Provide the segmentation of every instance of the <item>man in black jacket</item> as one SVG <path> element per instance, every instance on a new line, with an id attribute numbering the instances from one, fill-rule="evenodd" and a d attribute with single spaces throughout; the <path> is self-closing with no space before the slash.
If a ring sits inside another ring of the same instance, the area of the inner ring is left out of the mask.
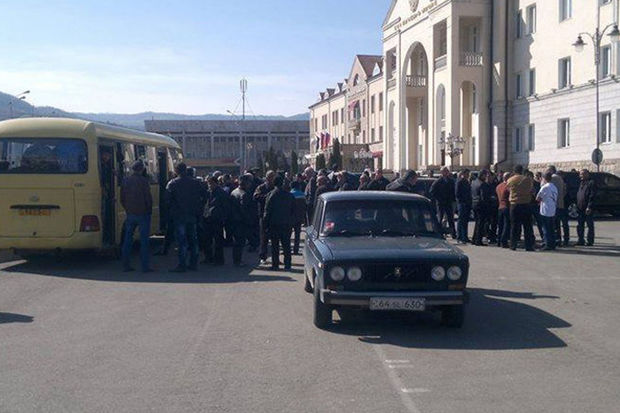
<path id="1" fill-rule="evenodd" d="M 317 177 L 315 172 L 313 168 L 309 167 L 303 172 L 307 181 L 306 186 L 304 190 L 306 202 L 307 216 L 306 223 L 308 224 L 313 220 L 314 207 L 316 199 L 317 181 Z"/>
<path id="2" fill-rule="evenodd" d="M 398 178 L 387 186 L 386 189 L 387 191 L 398 192 L 404 192 L 413 193 L 418 177 L 417 173 L 413 170 L 409 170 L 402 178 Z"/>
<path id="3" fill-rule="evenodd" d="M 355 189 L 350 183 L 349 180 L 349 175 L 346 171 L 342 171 L 337 174 L 337 181 L 336 186 L 335 186 L 337 191 L 351 191 Z"/>
<path id="4" fill-rule="evenodd" d="M 459 179 L 456 184 L 455 191 L 455 197 L 457 202 L 458 216 L 457 236 L 457 240 L 462 243 L 466 243 L 471 242 L 468 236 L 468 227 L 472 206 L 472 196 L 471 185 L 469 181 L 470 171 L 466 169 L 459 174 Z"/>
<path id="5" fill-rule="evenodd" d="M 595 182 L 591 179 L 589 171 L 587 169 L 583 169 L 580 173 L 581 182 L 577 194 L 578 224 L 577 226 L 578 240 L 577 246 L 581 246 L 585 245 L 590 246 L 594 245 L 595 235 L 593 213 L 593 204 L 596 194 L 596 189 Z M 584 238 L 584 228 L 586 224 L 588 228 L 587 235 L 587 244 Z"/>
<path id="6" fill-rule="evenodd" d="M 197 270 L 198 258 L 198 245 L 197 232 L 198 218 L 201 214 L 200 209 L 206 197 L 206 192 L 203 185 L 197 179 L 190 177 L 187 173 L 187 166 L 183 163 L 179 163 L 176 167 L 177 177 L 171 181 L 167 186 L 167 192 L 172 223 L 175 230 L 175 234 L 178 244 L 178 266 L 171 272 L 184 272 L 188 269 L 193 270 Z M 190 254 L 189 268 L 187 262 L 187 257 L 188 249 Z"/>
<path id="7" fill-rule="evenodd" d="M 283 177 L 277 176 L 274 180 L 275 189 L 268 195 L 265 205 L 264 223 L 270 237 L 272 249 L 272 260 L 271 269 L 275 271 L 279 269 L 280 262 L 279 258 L 281 245 L 284 257 L 284 264 L 285 270 L 290 270 L 292 264 L 291 249 L 290 245 L 291 233 L 295 211 L 295 199 L 293 195 L 283 189 L 284 181 Z"/>
<path id="8" fill-rule="evenodd" d="M 489 176 L 489 171 L 483 169 L 479 174 L 478 178 L 471 183 L 472 203 L 472 207 L 474 212 L 475 222 L 475 226 L 472 244 L 478 246 L 486 246 L 483 242 L 484 231 L 488 224 L 492 205 L 491 194 L 491 188 L 487 181 Z"/>
<path id="9" fill-rule="evenodd" d="M 233 264 L 240 267 L 245 266 L 242 262 L 242 252 L 247 236 L 247 231 L 251 229 L 256 215 L 256 203 L 254 202 L 252 193 L 250 193 L 253 178 L 251 174 L 247 174 L 239 178 L 239 187 L 232 191 L 231 196 L 232 205 L 230 222 L 232 222 L 233 242 Z"/>
<path id="10" fill-rule="evenodd" d="M 274 180 L 276 177 L 276 173 L 270 170 L 266 173 L 265 182 L 257 187 L 253 195 L 254 200 L 257 201 L 260 221 L 260 240 L 259 257 L 263 265 L 266 263 L 268 251 L 267 250 L 269 238 L 264 221 L 264 216 L 266 200 L 271 191 L 274 189 Z"/>
<path id="11" fill-rule="evenodd" d="M 213 176 L 208 178 L 209 195 L 204 209 L 203 218 L 203 222 L 205 234 L 204 246 L 203 247 L 205 258 L 204 262 L 218 266 L 225 263 L 223 248 L 224 248 L 224 226 L 229 216 L 231 205 L 229 195 L 218 185 L 218 179 Z"/>
<path id="12" fill-rule="evenodd" d="M 383 171 L 380 169 L 378 169 L 375 174 L 373 179 L 370 182 L 367 189 L 373 191 L 384 191 L 390 183 L 388 179 L 386 179 L 383 175 Z"/>
<path id="13" fill-rule="evenodd" d="M 457 238 L 454 222 L 454 215 L 453 204 L 455 201 L 455 185 L 448 167 L 443 167 L 441 170 L 441 178 L 435 181 L 432 185 L 430 191 L 431 197 L 435 200 L 437 211 L 438 222 L 442 225 L 444 216 L 446 216 L 453 240 Z"/>

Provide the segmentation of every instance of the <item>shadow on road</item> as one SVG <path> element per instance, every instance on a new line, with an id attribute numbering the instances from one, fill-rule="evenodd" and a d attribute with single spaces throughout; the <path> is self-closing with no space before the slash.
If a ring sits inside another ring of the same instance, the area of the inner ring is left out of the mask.
<path id="1" fill-rule="evenodd" d="M 34 319 L 34 317 L 25 315 L 9 313 L 6 313 L 0 312 L 0 324 L 17 323 L 32 323 Z"/>
<path id="2" fill-rule="evenodd" d="M 341 315 L 342 321 L 334 325 L 331 331 L 337 334 L 360 336 L 359 341 L 374 344 L 388 344 L 408 348 L 463 350 L 508 350 L 567 347 L 566 343 L 549 330 L 556 328 L 569 328 L 571 324 L 549 313 L 531 305 L 511 300 L 559 299 L 554 296 L 539 296 L 533 293 L 478 289 L 470 289 L 471 299 L 467 309 L 466 323 L 462 329 L 450 329 L 440 326 L 435 314 L 406 314 L 358 312 L 345 312 Z"/>
<path id="3" fill-rule="evenodd" d="M 199 271 L 178 274 L 168 272 L 168 268 L 173 268 L 176 264 L 176 258 L 172 256 L 155 259 L 154 264 L 158 270 L 152 273 L 144 274 L 139 271 L 126 273 L 122 273 L 119 261 L 87 253 L 79 254 L 75 253 L 60 261 L 48 256 L 42 256 L 34 257 L 26 261 L 18 261 L 13 265 L 8 264 L 2 270 L 9 273 L 35 274 L 43 276 L 110 282 L 149 283 L 192 283 L 219 284 L 279 281 L 294 282 L 294 278 L 284 275 L 279 275 L 265 269 L 249 266 L 241 268 L 234 267 L 230 264 L 218 267 L 203 265 L 199 266 Z"/>

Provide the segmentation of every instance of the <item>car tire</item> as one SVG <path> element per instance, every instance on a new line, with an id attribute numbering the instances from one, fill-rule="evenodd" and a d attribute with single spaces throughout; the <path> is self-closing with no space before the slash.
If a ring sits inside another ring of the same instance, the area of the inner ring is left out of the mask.
<path id="1" fill-rule="evenodd" d="M 579 215 L 578 210 L 577 204 L 574 202 L 568 205 L 567 212 L 569 218 L 575 220 L 577 219 Z"/>
<path id="2" fill-rule="evenodd" d="M 320 294 L 320 289 L 319 284 L 315 279 L 314 288 L 314 324 L 317 328 L 322 329 L 326 329 L 332 322 L 332 310 L 331 306 L 325 304 L 321 301 Z"/>
<path id="3" fill-rule="evenodd" d="M 465 317 L 465 305 L 455 305 L 453 306 L 449 306 L 442 308 L 441 313 L 441 325 L 452 328 L 460 328 L 463 326 Z"/>
<path id="4" fill-rule="evenodd" d="M 304 275 L 305 282 L 304 287 L 304 291 L 308 293 L 313 293 L 313 289 L 307 274 Z"/>

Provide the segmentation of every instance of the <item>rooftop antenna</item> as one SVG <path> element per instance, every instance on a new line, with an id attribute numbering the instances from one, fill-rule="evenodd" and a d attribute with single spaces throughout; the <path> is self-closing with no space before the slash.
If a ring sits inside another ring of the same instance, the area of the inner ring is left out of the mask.
<path id="1" fill-rule="evenodd" d="M 245 115 L 246 109 L 245 111 L 246 101 L 246 94 L 248 87 L 248 83 L 247 79 L 243 78 L 240 82 L 240 88 L 242 95 L 242 120 L 245 121 Z"/>

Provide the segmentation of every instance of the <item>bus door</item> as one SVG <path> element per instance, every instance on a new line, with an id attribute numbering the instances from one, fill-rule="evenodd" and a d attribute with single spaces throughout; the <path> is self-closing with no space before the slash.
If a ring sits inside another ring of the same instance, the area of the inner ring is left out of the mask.
<path id="1" fill-rule="evenodd" d="M 117 186 L 115 181 L 116 171 L 115 153 L 113 144 L 99 144 L 99 160 L 100 182 L 102 198 L 101 201 L 101 220 L 102 238 L 103 248 L 107 247 L 114 246 L 116 242 L 116 202 L 118 198 L 117 193 Z"/>
<path id="2" fill-rule="evenodd" d="M 166 188 L 168 181 L 169 172 L 168 167 L 168 156 L 165 148 L 163 148 L 158 150 L 157 155 L 158 169 L 159 173 L 158 179 L 159 189 L 159 205 L 160 217 L 159 228 L 162 232 L 167 228 L 168 214 L 167 199 Z"/>

